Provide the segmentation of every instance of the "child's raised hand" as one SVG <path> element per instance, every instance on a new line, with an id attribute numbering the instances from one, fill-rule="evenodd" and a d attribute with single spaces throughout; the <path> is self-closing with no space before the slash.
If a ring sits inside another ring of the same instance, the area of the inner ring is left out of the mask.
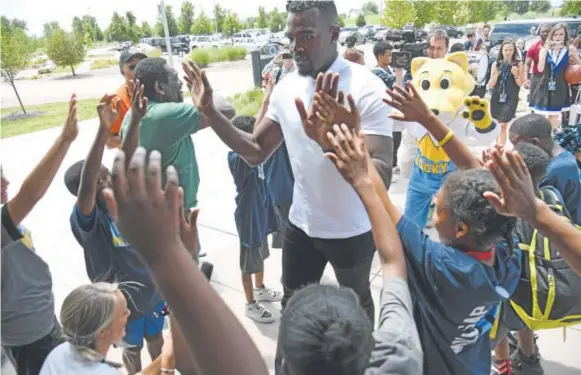
<path id="1" fill-rule="evenodd" d="M 326 129 L 325 130 L 325 134 L 330 131 L 333 125 L 337 124 L 345 124 L 350 128 L 358 132 L 360 129 L 360 114 L 355 102 L 351 94 L 347 94 L 347 100 L 349 104 L 349 109 L 344 104 L 344 93 L 339 91 L 338 100 L 324 92 L 315 93 L 314 100 L 314 109 L 317 116 L 321 121 Z"/>
<path id="2" fill-rule="evenodd" d="M 390 106 L 400 112 L 400 114 L 393 114 L 389 116 L 395 120 L 416 122 L 423 124 L 429 117 L 434 115 L 419 95 L 415 88 L 410 83 L 406 84 L 407 90 L 398 85 L 395 85 L 393 90 L 387 89 L 386 92 L 391 98 L 384 98 L 383 101 Z"/>
<path id="3" fill-rule="evenodd" d="M 491 159 L 486 166 L 494 176 L 500 189 L 500 196 L 493 192 L 485 192 L 484 197 L 494 206 L 498 213 L 503 215 L 520 217 L 526 219 L 534 219 L 536 212 L 536 200 L 535 191 L 530 174 L 524 162 L 516 151 L 502 153 L 496 149 L 491 152 Z"/>
<path id="4" fill-rule="evenodd" d="M 369 155 L 363 139 L 361 131 L 357 132 L 351 129 L 347 125 L 343 124 L 341 126 L 337 125 L 333 125 L 333 133 L 328 131 L 327 137 L 335 152 L 328 152 L 324 155 L 334 163 L 341 174 L 357 191 L 358 188 L 374 186 L 368 173 L 368 159 Z"/>

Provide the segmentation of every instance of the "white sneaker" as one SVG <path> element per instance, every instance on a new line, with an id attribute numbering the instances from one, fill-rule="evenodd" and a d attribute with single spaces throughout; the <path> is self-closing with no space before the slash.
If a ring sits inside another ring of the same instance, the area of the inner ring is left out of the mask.
<path id="1" fill-rule="evenodd" d="M 262 287 L 264 288 L 258 288 L 254 289 L 254 296 L 256 300 L 256 301 L 271 302 L 278 302 L 282 300 L 283 296 L 282 292 L 278 292 L 266 287 Z"/>
<path id="2" fill-rule="evenodd" d="M 263 323 L 271 323 L 275 320 L 271 313 L 255 301 L 254 303 L 246 304 L 245 315 L 251 319 L 258 322 Z"/>

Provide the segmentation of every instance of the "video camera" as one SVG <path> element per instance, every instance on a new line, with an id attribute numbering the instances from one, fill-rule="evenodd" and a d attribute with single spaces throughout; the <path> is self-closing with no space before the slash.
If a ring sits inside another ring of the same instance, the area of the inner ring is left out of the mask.
<path id="1" fill-rule="evenodd" d="M 405 69 L 409 72 L 411 69 L 411 60 L 417 57 L 426 57 L 429 44 L 423 37 L 416 32 L 415 28 L 405 28 L 400 34 L 396 33 L 386 36 L 386 39 L 398 43 L 394 43 L 394 49 L 398 51 L 393 53 L 393 56 L 407 55 L 407 58 L 400 58 L 396 59 L 392 58 L 392 66 Z M 399 61 L 403 63 L 405 60 L 405 66 L 397 62 Z"/>

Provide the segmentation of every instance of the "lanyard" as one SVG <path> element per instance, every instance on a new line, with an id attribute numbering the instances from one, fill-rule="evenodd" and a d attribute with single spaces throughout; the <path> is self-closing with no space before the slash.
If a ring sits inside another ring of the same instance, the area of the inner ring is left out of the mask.
<path id="1" fill-rule="evenodd" d="M 506 91 L 506 84 L 508 79 L 509 69 L 511 66 L 507 64 L 503 67 L 502 71 L 501 82 L 501 90 L 504 94 Z"/>
<path id="2" fill-rule="evenodd" d="M 557 61 L 559 58 L 562 50 L 560 50 L 558 54 L 555 57 L 552 49 L 549 53 L 551 60 L 550 65 L 551 63 L 551 81 L 555 80 L 554 79 L 555 69 L 556 71 L 558 61 Z"/>

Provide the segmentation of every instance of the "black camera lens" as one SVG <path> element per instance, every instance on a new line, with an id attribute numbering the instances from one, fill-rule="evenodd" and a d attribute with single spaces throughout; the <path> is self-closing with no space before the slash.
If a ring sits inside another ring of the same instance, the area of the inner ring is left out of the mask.
<path id="1" fill-rule="evenodd" d="M 288 53 L 284 53 L 282 56 L 283 59 L 290 59 L 294 58 L 292 56 L 292 54 Z"/>

